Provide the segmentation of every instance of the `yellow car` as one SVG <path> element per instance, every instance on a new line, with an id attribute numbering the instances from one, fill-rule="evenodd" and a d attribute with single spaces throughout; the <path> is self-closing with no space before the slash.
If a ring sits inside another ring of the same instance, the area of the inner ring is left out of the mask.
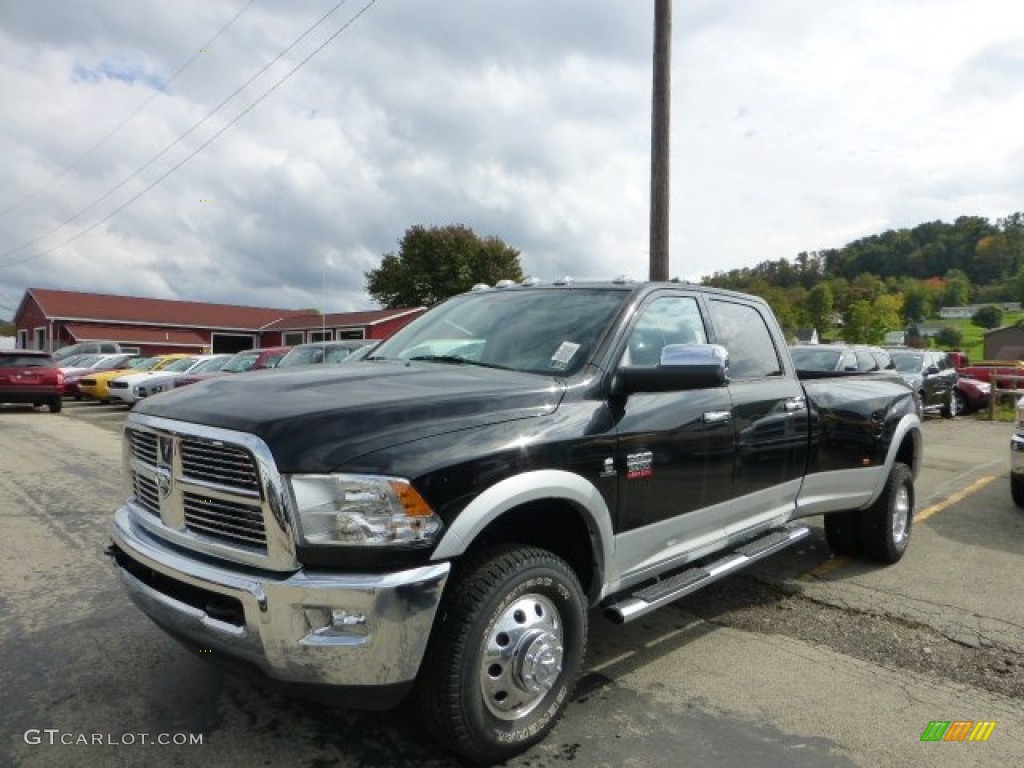
<path id="1" fill-rule="evenodd" d="M 110 402 L 109 384 L 111 380 L 128 373 L 134 373 L 149 370 L 159 370 L 178 359 L 192 356 L 184 353 L 175 353 L 155 356 L 137 361 L 136 365 L 129 368 L 98 372 L 79 379 L 78 386 L 82 395 L 106 403 Z"/>

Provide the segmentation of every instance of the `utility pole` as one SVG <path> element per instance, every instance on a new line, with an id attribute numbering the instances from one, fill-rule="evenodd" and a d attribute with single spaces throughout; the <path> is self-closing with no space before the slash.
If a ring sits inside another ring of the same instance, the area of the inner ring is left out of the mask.
<path id="1" fill-rule="evenodd" d="M 668 281 L 669 267 L 669 171 L 670 141 L 671 63 L 671 0 L 655 0 L 655 19 L 653 61 L 652 122 L 651 168 L 649 278 L 653 281 Z"/>

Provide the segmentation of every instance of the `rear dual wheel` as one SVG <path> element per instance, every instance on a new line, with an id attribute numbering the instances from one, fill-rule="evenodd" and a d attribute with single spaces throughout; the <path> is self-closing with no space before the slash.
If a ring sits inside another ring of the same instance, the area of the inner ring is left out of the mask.
<path id="1" fill-rule="evenodd" d="M 871 506 L 865 509 L 832 513 L 825 516 L 825 533 L 828 544 L 837 554 L 850 555 L 863 555 L 883 563 L 895 563 L 901 559 L 908 547 L 912 523 L 914 502 L 913 476 L 909 466 L 897 462 L 891 470 L 882 493 Z"/>

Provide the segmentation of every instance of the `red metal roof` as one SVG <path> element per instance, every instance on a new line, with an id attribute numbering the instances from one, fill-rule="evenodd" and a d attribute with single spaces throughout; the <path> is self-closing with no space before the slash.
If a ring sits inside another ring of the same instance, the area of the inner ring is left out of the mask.
<path id="1" fill-rule="evenodd" d="M 324 315 L 305 313 L 284 318 L 267 326 L 266 330 L 291 330 L 308 329 L 315 330 L 323 325 L 333 328 L 346 325 L 357 326 L 371 326 L 392 319 L 412 314 L 418 314 L 424 311 L 423 307 L 411 309 L 395 309 L 375 310 L 345 313 L 332 313 Z"/>
<path id="2" fill-rule="evenodd" d="M 202 335 L 193 331 L 174 329 L 140 328 L 129 326 L 110 326 L 87 324 L 68 324 L 64 327 L 76 342 L 97 340 L 112 341 L 134 345 L 167 345 L 190 346 L 202 348 L 209 346 L 209 341 Z"/>
<path id="3" fill-rule="evenodd" d="M 88 293 L 35 288 L 29 288 L 28 292 L 48 317 L 55 320 L 73 320 L 97 322 L 187 326 L 252 331 L 262 329 L 285 317 L 296 316 L 308 317 L 309 311 L 266 308 Z"/>

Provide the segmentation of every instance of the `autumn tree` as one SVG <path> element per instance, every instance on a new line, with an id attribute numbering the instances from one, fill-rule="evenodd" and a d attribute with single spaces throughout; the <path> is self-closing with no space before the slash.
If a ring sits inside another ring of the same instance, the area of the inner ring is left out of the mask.
<path id="1" fill-rule="evenodd" d="M 385 254 L 379 267 L 366 272 L 366 290 L 372 298 L 386 308 L 431 306 L 451 296 L 467 291 L 478 283 L 493 284 L 502 279 L 523 280 L 518 250 L 512 248 L 495 236 L 481 237 L 465 226 L 424 227 L 417 225 L 408 229 L 400 241 L 398 254 Z"/>

